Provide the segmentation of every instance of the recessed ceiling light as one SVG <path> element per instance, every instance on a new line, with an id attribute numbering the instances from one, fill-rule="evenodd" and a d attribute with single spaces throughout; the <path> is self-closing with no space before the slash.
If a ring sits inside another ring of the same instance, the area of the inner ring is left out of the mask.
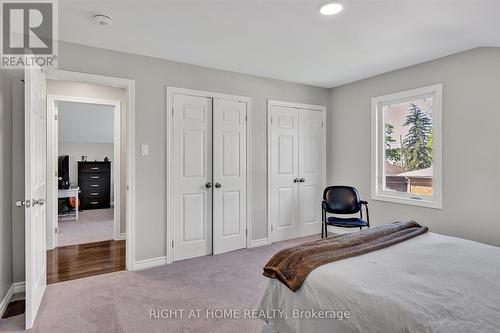
<path id="1" fill-rule="evenodd" d="M 92 16 L 95 21 L 101 25 L 105 26 L 108 25 L 112 24 L 112 17 L 105 14 L 96 13 L 92 14 Z"/>
<path id="2" fill-rule="evenodd" d="M 341 2 L 342 1 L 330 1 L 320 6 L 319 10 L 322 15 L 334 15 L 339 13 L 343 10 L 343 6 Z"/>

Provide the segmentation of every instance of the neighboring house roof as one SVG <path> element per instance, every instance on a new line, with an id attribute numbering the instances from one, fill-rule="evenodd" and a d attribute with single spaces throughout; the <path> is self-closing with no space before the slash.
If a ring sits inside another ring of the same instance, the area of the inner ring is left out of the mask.
<path id="1" fill-rule="evenodd" d="M 433 171 L 432 167 L 428 168 L 410 171 L 397 174 L 396 176 L 412 178 L 432 178 L 433 176 Z"/>
<path id="2" fill-rule="evenodd" d="M 400 166 L 394 165 L 387 162 L 385 162 L 385 174 L 388 175 L 394 175 L 406 172 L 407 170 L 404 168 Z"/>

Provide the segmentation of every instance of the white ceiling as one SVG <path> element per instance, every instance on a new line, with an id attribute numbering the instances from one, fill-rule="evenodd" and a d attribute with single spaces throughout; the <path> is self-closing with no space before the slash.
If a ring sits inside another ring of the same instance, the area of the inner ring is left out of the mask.
<path id="1" fill-rule="evenodd" d="M 58 142 L 88 143 L 114 143 L 114 106 L 72 102 L 61 102 L 58 102 Z"/>
<path id="2" fill-rule="evenodd" d="M 60 38 L 66 41 L 221 69 L 325 87 L 332 87 L 399 68 L 480 46 L 500 46 L 500 0 L 344 0 L 345 10 L 337 16 L 325 17 L 318 14 L 318 6 L 325 1 L 316 0 L 65 0 L 59 2 L 60 22 Z M 103 12 L 113 17 L 113 25 L 101 27 L 91 20 L 91 12 Z"/>

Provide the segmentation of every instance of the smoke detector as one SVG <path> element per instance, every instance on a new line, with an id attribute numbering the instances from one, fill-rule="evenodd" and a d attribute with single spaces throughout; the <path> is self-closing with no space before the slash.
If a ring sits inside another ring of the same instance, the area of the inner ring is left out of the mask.
<path id="1" fill-rule="evenodd" d="M 92 16 L 94 20 L 95 21 L 99 24 L 103 26 L 111 25 L 112 23 L 112 17 L 106 14 L 94 13 Z"/>

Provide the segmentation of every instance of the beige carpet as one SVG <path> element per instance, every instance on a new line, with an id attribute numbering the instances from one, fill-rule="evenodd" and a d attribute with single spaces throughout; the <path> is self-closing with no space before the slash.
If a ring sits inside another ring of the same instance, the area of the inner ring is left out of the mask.
<path id="1" fill-rule="evenodd" d="M 205 310 L 228 309 L 237 309 L 241 311 L 256 308 L 265 289 L 267 280 L 262 274 L 262 267 L 275 252 L 285 247 L 313 239 L 320 239 L 318 235 L 250 249 L 241 250 L 215 256 L 209 256 L 176 262 L 172 264 L 138 272 L 123 271 L 55 284 L 48 286 L 32 332 L 56 333 L 83 332 L 197 332 L 236 333 L 261 332 L 264 324 L 260 319 L 206 319 Z M 183 318 L 171 319 L 150 319 L 150 309 L 185 310 Z M 0 321 L 0 331 L 14 330 L 22 325 L 25 315 L 21 315 Z M 201 319 L 190 319 L 186 318 L 191 309 L 200 309 L 202 314 Z"/>
<path id="2" fill-rule="evenodd" d="M 78 221 L 73 220 L 59 221 L 58 243 L 58 247 L 62 246 L 88 243 L 114 239 L 113 230 L 114 213 L 113 208 L 108 209 L 102 209 L 88 210 L 80 212 Z"/>

